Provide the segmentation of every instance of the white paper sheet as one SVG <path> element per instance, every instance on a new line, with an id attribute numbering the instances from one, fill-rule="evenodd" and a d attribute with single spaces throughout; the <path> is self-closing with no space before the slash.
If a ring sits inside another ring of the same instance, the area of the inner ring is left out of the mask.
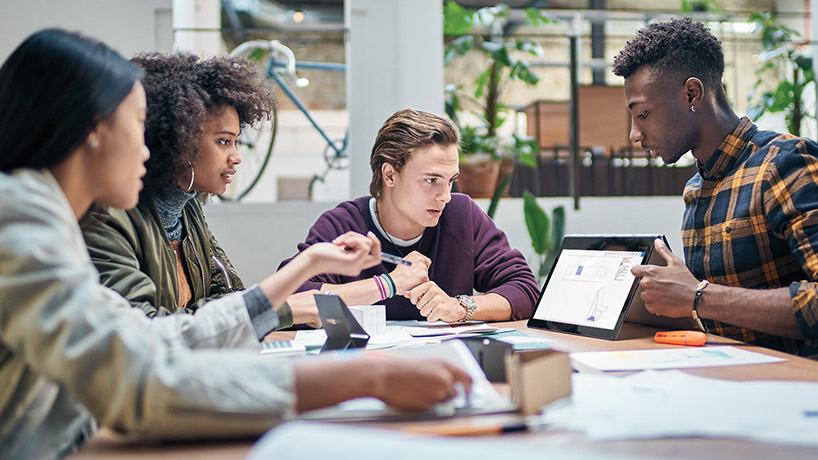
<path id="1" fill-rule="evenodd" d="M 576 374 L 572 375 L 573 395 L 569 404 L 546 410 L 543 421 L 564 428 L 586 432 L 591 439 L 604 441 L 669 437 L 729 437 L 784 444 L 818 447 L 818 382 L 766 381 L 735 382 L 697 377 L 678 371 L 644 371 L 624 377 L 594 374 Z"/>
<path id="2" fill-rule="evenodd" d="M 545 450 L 541 447 L 495 437 L 479 439 L 459 439 L 408 434 L 390 430 L 309 422 L 291 422 L 271 430 L 256 443 L 248 454 L 245 460 L 302 460 L 306 458 L 341 460 L 387 459 L 396 460 L 438 459 L 455 460 L 494 459 L 513 459 L 517 460 L 551 458 L 569 460 L 616 460 L 633 459 L 634 455 L 624 455 L 585 451 L 552 446 Z M 647 460 L 654 457 L 640 456 L 638 458 Z"/>
<path id="3" fill-rule="evenodd" d="M 745 365 L 781 362 L 786 360 L 775 357 L 730 346 L 715 346 L 711 347 L 682 347 L 670 349 L 639 350 L 571 353 L 573 367 L 580 371 L 623 371 L 672 369 Z"/>

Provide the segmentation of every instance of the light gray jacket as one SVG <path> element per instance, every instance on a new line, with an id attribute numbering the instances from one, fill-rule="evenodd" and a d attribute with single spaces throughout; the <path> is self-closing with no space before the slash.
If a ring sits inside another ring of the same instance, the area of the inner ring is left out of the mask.
<path id="1" fill-rule="evenodd" d="M 19 169 L 10 174 L 0 173 L 0 458 L 44 458 L 65 456 L 91 435 L 99 423 L 117 430 L 151 438 L 176 439 L 257 435 L 294 413 L 294 376 L 290 364 L 258 354 L 258 341 L 240 291 L 215 300 L 193 315 L 178 315 L 149 319 L 115 292 L 100 285 L 98 275 L 90 260 L 76 219 L 55 178 L 46 170 Z M 243 348 L 247 350 L 219 351 L 221 347 Z"/>

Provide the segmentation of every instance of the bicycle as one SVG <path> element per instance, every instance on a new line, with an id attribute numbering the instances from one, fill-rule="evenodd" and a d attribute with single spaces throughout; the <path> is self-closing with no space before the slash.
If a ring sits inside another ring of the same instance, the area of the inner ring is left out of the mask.
<path id="1" fill-rule="evenodd" d="M 312 176 L 309 186 L 309 196 L 312 197 L 313 186 L 317 182 L 323 182 L 330 171 L 348 168 L 348 158 L 347 149 L 349 134 L 348 129 L 342 140 L 333 140 L 315 120 L 287 82 L 288 79 L 297 87 L 306 87 L 310 82 L 305 78 L 299 78 L 296 73 L 297 68 L 337 71 L 345 71 L 345 64 L 306 62 L 297 63 L 293 52 L 277 40 L 252 40 L 238 45 L 230 54 L 236 56 L 242 56 L 251 61 L 263 63 L 266 59 L 266 77 L 279 87 L 287 98 L 304 114 L 326 143 L 323 154 L 326 166 L 323 172 Z M 225 193 L 218 197 L 224 201 L 240 201 L 256 187 L 264 173 L 271 158 L 278 128 L 278 113 L 274 109 L 269 123 L 260 123 L 255 127 L 246 127 L 242 132 L 237 143 L 237 148 L 242 158 L 242 164 L 233 178 L 233 182 Z"/>

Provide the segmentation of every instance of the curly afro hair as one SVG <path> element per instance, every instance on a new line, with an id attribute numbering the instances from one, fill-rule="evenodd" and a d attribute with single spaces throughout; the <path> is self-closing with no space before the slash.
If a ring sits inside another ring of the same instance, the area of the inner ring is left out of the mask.
<path id="1" fill-rule="evenodd" d="M 630 40 L 613 60 L 613 74 L 627 78 L 644 65 L 650 66 L 652 72 L 666 81 L 678 80 L 680 85 L 689 77 L 697 77 L 703 82 L 707 90 L 712 91 L 721 106 L 727 108 L 729 104 L 723 89 L 722 80 L 724 69 L 724 55 L 721 43 L 704 25 L 689 18 L 684 18 L 650 24 L 638 31 L 636 36 Z"/>
<path id="2" fill-rule="evenodd" d="M 176 186 L 180 177 L 188 178 L 190 173 L 189 163 L 194 163 L 198 155 L 197 146 L 207 117 L 222 107 L 231 106 L 237 111 L 241 128 L 271 117 L 274 106 L 274 100 L 268 85 L 252 63 L 237 57 L 217 57 L 206 59 L 187 54 L 144 53 L 136 56 L 131 61 L 146 71 L 142 83 L 145 89 L 147 101 L 146 130 L 145 139 L 151 155 L 146 165 L 147 171 L 144 181 L 146 186 L 161 191 Z"/>

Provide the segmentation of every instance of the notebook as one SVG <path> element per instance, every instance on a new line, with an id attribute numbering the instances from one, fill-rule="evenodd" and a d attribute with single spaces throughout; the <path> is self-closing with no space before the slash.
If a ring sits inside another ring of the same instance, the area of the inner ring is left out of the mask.
<path id="1" fill-rule="evenodd" d="M 306 347 L 302 345 L 296 344 L 289 340 L 282 340 L 282 341 L 260 342 L 260 354 L 269 354 L 277 356 L 281 356 L 298 355 L 306 353 Z"/>
<path id="2" fill-rule="evenodd" d="M 314 294 L 316 303 L 323 328 L 327 334 L 327 338 L 320 352 L 332 350 L 341 350 L 355 348 L 364 348 L 368 342 L 370 337 L 358 322 L 340 297 L 334 295 Z"/>
<path id="3" fill-rule="evenodd" d="M 619 336 L 623 323 L 627 322 L 672 329 L 700 330 L 693 318 L 672 318 L 655 315 L 647 311 L 640 295 L 639 280 L 631 274 L 631 267 L 642 264 L 666 265 L 661 256 L 654 251 L 654 242 L 658 237 L 668 244 L 664 235 L 587 235 L 571 234 L 564 238 L 557 257 L 528 322 L 527 326 L 612 340 Z"/>

